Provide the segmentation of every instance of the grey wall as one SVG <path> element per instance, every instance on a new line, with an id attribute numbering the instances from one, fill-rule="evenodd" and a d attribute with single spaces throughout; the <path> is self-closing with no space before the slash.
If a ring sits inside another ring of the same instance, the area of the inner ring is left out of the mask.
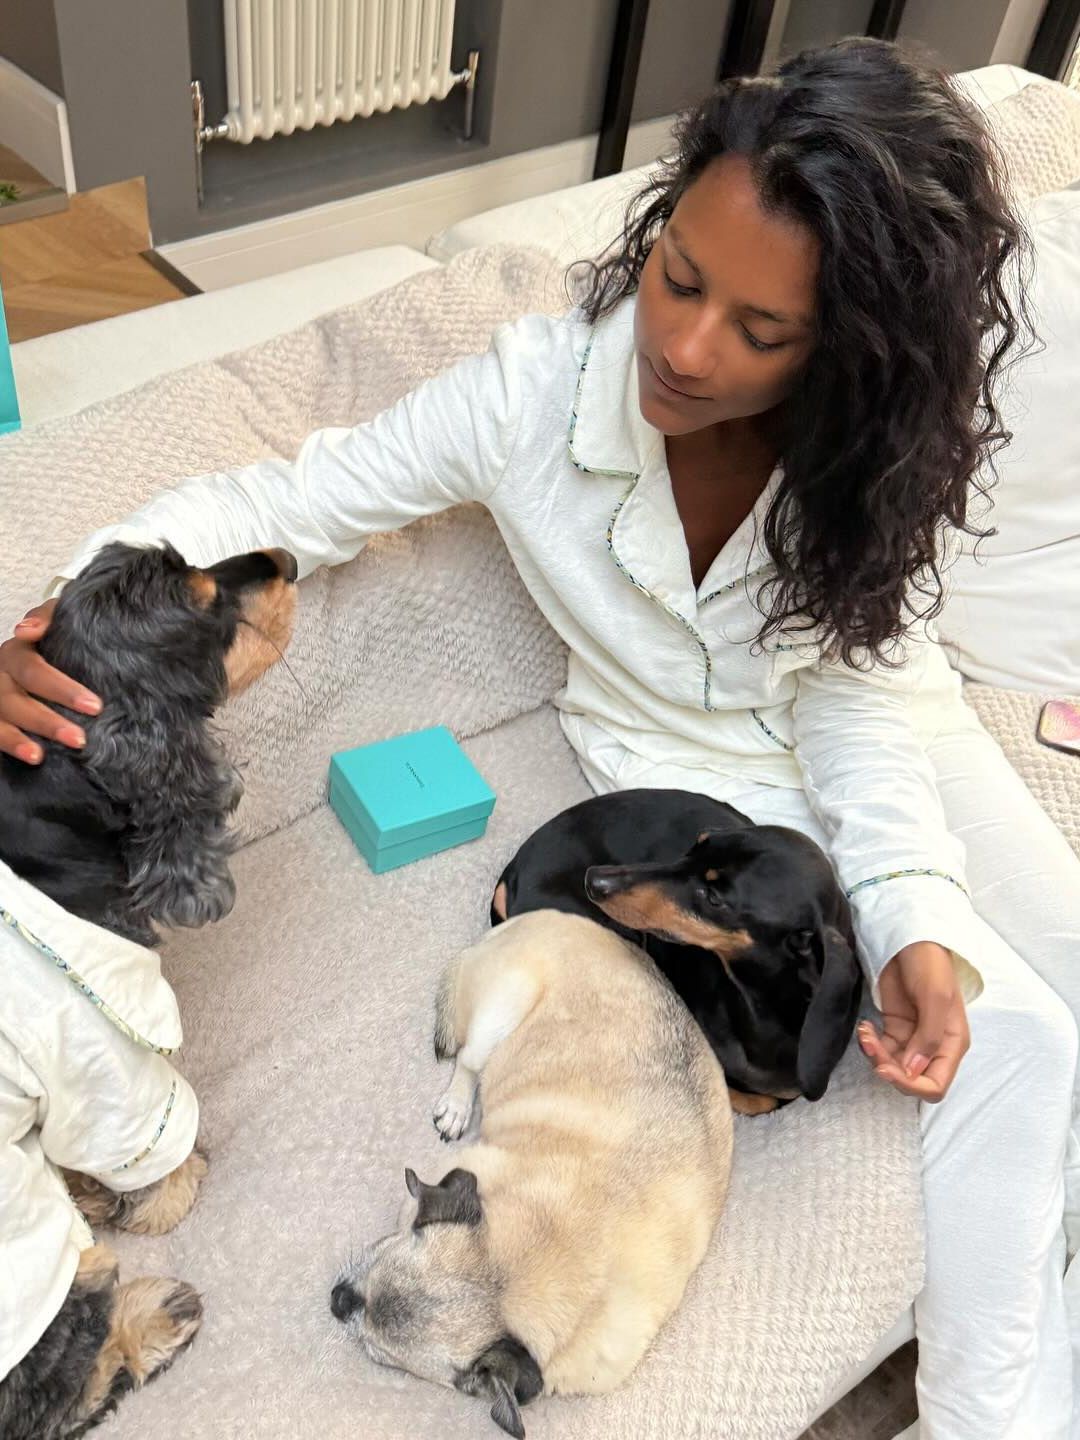
<path id="1" fill-rule="evenodd" d="M 56 19 L 52 0 L 0 0 L 0 54 L 57 94 L 63 94 L 63 79 Z"/>
<path id="2" fill-rule="evenodd" d="M 732 0 L 652 0 L 648 18 L 632 116 L 634 122 L 665 116 L 686 107 L 702 97 L 715 81 L 718 60 L 726 38 Z"/>
<path id="3" fill-rule="evenodd" d="M 221 0 L 0 0 L 0 50 L 66 96 L 77 180 L 82 189 L 142 174 L 147 178 L 154 242 L 168 242 L 592 134 L 598 128 L 619 0 L 457 0 L 455 66 L 475 43 L 482 48 L 474 141 L 460 141 L 461 98 L 245 146 L 217 143 L 206 150 L 207 204 L 197 207 L 189 85 L 193 75 L 204 81 L 211 120 L 224 112 Z M 732 0 L 652 0 L 633 112 L 635 122 L 668 114 L 697 98 L 711 83 L 727 28 Z M 1022 54 L 1001 54 L 1003 26 L 1020 34 L 1019 11 L 1034 12 L 1041 0 L 908 0 L 901 31 L 937 50 L 952 68 L 969 68 L 999 58 L 1022 60 Z M 792 0 L 779 43 L 787 51 L 865 26 L 869 0 Z"/>
<path id="4" fill-rule="evenodd" d="M 1008 11 L 1013 7 L 1009 0 L 956 0 L 907 0 L 898 36 L 902 40 L 914 41 L 931 48 L 949 70 L 967 70 L 989 63 Z M 1022 65 L 1025 54 L 1008 57 Z"/>
<path id="5" fill-rule="evenodd" d="M 487 68 L 489 84 L 494 83 L 491 104 L 491 147 L 485 158 L 495 158 L 581 136 L 598 129 L 604 93 L 596 78 L 604 75 L 612 42 L 617 0 L 502 0 L 498 13 L 498 64 Z"/>
<path id="6" fill-rule="evenodd" d="M 779 58 L 786 58 L 814 45 L 819 45 L 853 34 L 865 33 L 873 6 L 872 0 L 814 0 L 810 3 L 800 3 L 796 0 L 790 7 L 780 42 Z"/>
<path id="7" fill-rule="evenodd" d="M 55 0 L 75 172 L 80 191 L 136 176 L 146 176 L 152 213 L 157 198 L 179 188 L 194 194 L 195 175 L 193 158 L 187 21 L 184 5 L 173 0 Z"/>
<path id="8" fill-rule="evenodd" d="M 1047 0 L 907 0 L 899 29 L 899 39 L 930 52 L 949 69 L 962 70 L 998 62 L 1024 64 Z M 774 63 L 807 47 L 866 30 L 873 7 L 872 0 L 777 0 L 775 21 L 767 50 L 766 63 Z"/>

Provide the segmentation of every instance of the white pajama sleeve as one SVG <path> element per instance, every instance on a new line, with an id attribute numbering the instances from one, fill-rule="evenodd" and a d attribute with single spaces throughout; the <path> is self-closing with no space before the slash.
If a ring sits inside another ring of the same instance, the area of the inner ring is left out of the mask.
<path id="1" fill-rule="evenodd" d="M 899 950 L 916 941 L 933 941 L 951 951 L 964 999 L 973 1000 L 983 987 L 972 957 L 974 911 L 965 885 L 963 845 L 948 831 L 931 764 L 911 723 L 910 708 L 927 664 L 929 640 L 908 640 L 903 647 L 903 663 L 894 668 L 878 665 L 865 671 L 823 662 L 799 671 L 795 711 L 795 751 L 811 807 L 827 832 L 832 860 L 851 905 L 860 952 L 877 1002 L 880 973 Z"/>
<path id="2" fill-rule="evenodd" d="M 71 1073 L 58 1082 L 40 1129 L 41 1147 L 53 1165 L 91 1176 L 114 1192 L 128 1192 L 158 1181 L 186 1160 L 195 1145 L 199 1116 L 198 1102 L 190 1085 L 163 1056 L 144 1049 L 117 1032 L 89 1055 L 85 1091 L 78 1093 Z"/>
<path id="3" fill-rule="evenodd" d="M 503 326 L 485 355 L 469 358 L 428 381 L 368 423 L 351 428 L 329 428 L 312 433 L 294 461 L 266 460 L 232 471 L 207 474 L 162 491 L 129 517 L 90 536 L 49 588 L 53 594 L 103 547 L 114 541 L 147 544 L 169 542 L 192 564 L 203 566 L 258 548 L 284 547 L 297 556 L 300 578 L 323 566 L 352 560 L 370 535 L 404 526 L 414 519 L 462 502 L 486 500 L 498 483 L 512 453 L 521 413 L 517 326 Z"/>

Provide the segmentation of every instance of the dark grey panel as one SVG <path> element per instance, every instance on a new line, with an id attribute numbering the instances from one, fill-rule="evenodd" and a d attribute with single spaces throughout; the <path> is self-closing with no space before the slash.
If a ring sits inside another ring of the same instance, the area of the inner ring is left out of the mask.
<path id="1" fill-rule="evenodd" d="M 951 71 L 967 70 L 988 64 L 1009 5 L 1009 0 L 965 0 L 961 3 L 944 3 L 940 0 L 907 0 L 897 39 L 912 41 L 924 49 L 928 49 Z"/>
<path id="2" fill-rule="evenodd" d="M 583 136 L 599 129 L 618 0 L 503 0 L 498 63 L 495 76 L 491 129 L 494 155 L 506 155 Z"/>
<path id="3" fill-rule="evenodd" d="M 826 44 L 848 35 L 865 33 L 873 6 L 873 0 L 812 0 L 811 4 L 802 0 L 792 0 L 787 20 L 783 30 L 778 59 L 785 59 L 805 49 Z"/>
<path id="4" fill-rule="evenodd" d="M 186 212 L 194 203 L 195 178 L 192 133 L 186 8 L 172 0 L 56 0 L 56 16 L 65 70 L 65 85 L 76 177 L 80 190 L 137 176 L 146 176 L 155 240 L 159 218 Z"/>
<path id="5" fill-rule="evenodd" d="M 57 94 L 63 95 L 63 75 L 53 0 L 0 0 L 0 54 Z"/>
<path id="6" fill-rule="evenodd" d="M 699 100 L 714 84 L 720 55 L 726 37 L 732 0 L 652 0 L 646 31 L 632 120 L 637 122 L 673 113 Z"/>

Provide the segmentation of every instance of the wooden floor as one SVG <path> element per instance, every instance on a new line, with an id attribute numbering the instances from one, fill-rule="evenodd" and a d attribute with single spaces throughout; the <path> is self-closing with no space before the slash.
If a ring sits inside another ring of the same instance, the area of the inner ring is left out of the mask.
<path id="1" fill-rule="evenodd" d="M 144 182 L 140 178 L 71 196 L 64 212 L 0 225 L 0 280 L 11 341 L 16 342 L 97 320 L 169 302 L 190 294 L 152 264 Z"/>
<path id="2" fill-rule="evenodd" d="M 897 1351 L 842 1401 L 807 1430 L 801 1440 L 893 1440 L 917 1419 L 917 1411 L 914 1381 L 916 1361 L 916 1344 L 911 1342 Z"/>
<path id="3" fill-rule="evenodd" d="M 35 215 L 61 211 L 67 207 L 68 197 L 62 188 L 54 184 L 10 148 L 0 145 L 0 212 L 0 224 L 20 222 Z"/>

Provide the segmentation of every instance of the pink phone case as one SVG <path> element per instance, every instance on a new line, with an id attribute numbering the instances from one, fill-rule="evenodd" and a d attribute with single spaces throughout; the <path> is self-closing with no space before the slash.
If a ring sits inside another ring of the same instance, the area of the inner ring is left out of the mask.
<path id="1" fill-rule="evenodd" d="M 1066 752 L 1080 755 L 1080 704 L 1064 700 L 1053 700 L 1045 703 L 1040 714 L 1037 730 L 1037 738 L 1043 744 Z"/>

